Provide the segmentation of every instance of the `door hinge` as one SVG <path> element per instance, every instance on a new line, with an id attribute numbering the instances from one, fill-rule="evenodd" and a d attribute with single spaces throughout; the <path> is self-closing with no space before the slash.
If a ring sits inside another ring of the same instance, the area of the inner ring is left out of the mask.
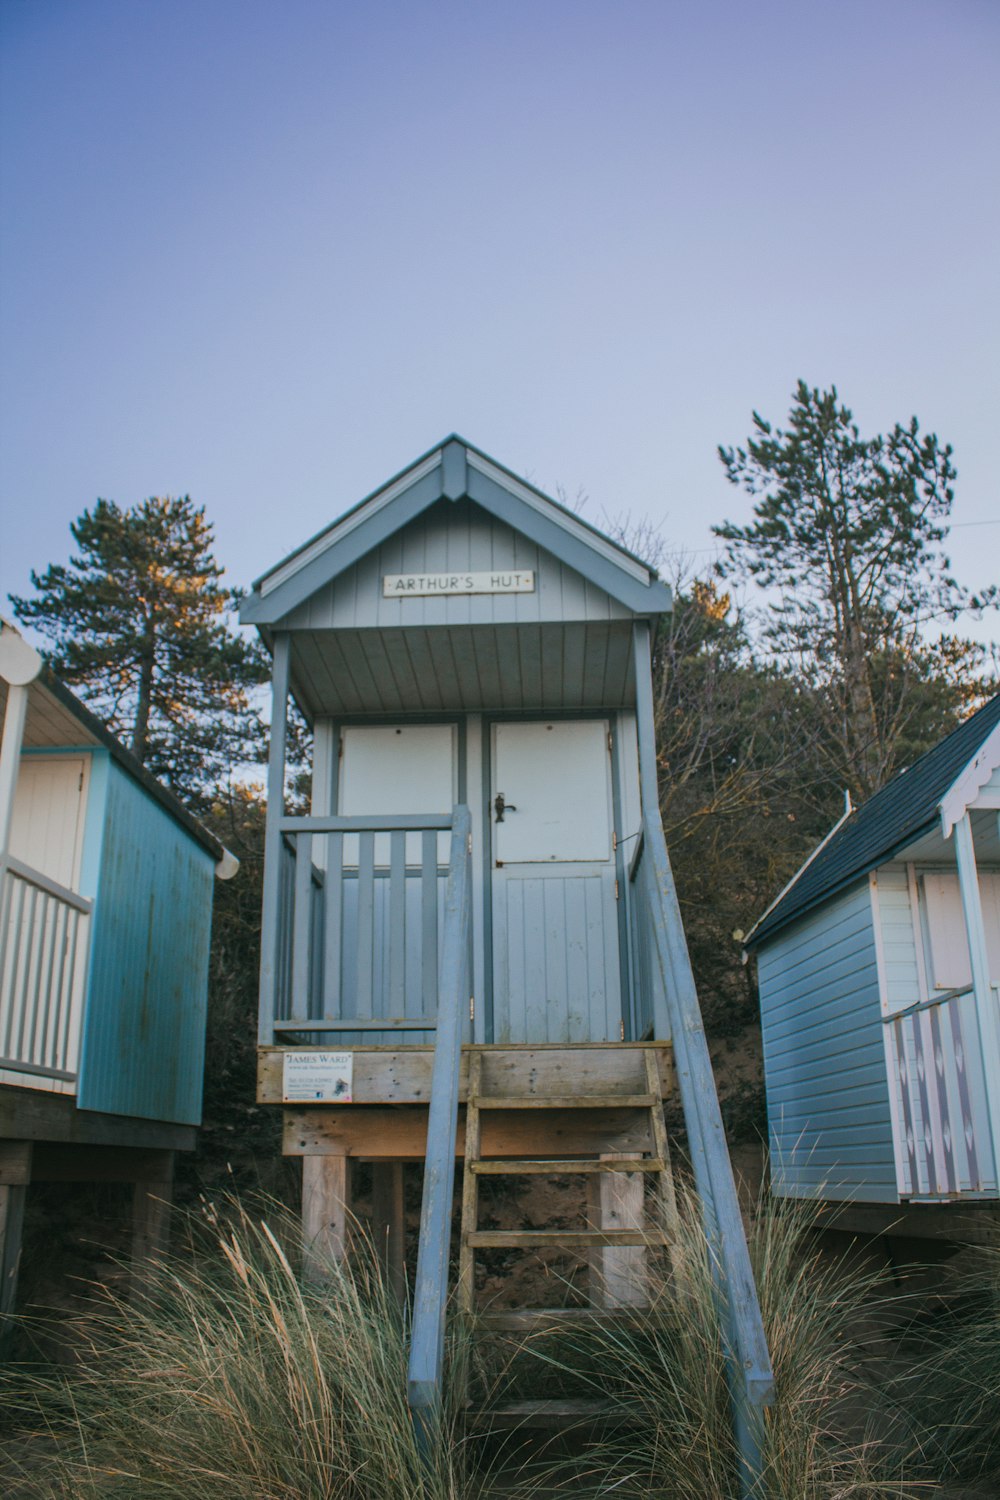
<path id="1" fill-rule="evenodd" d="M 616 852 L 618 847 L 618 840 L 616 831 L 612 829 L 612 842 L 613 852 Z"/>
<path id="2" fill-rule="evenodd" d="M 620 1020 L 620 1039 L 623 1043 L 625 1039 L 625 1033 L 624 1020 Z"/>
<path id="3" fill-rule="evenodd" d="M 616 901 L 619 900 L 619 882 L 616 877 L 614 884 L 614 889 L 615 897 Z"/>
<path id="4" fill-rule="evenodd" d="M 467 853 L 471 856 L 473 849 L 473 844 L 472 833 L 470 832 L 467 838 Z"/>
<path id="5" fill-rule="evenodd" d="M 470 996 L 469 1010 L 470 1016 L 470 1022 L 474 1022 L 475 1016 L 475 1003 L 474 996 Z"/>
<path id="6" fill-rule="evenodd" d="M 609 729 L 607 736 L 607 746 L 609 753 L 613 753 L 613 744 L 612 733 Z"/>

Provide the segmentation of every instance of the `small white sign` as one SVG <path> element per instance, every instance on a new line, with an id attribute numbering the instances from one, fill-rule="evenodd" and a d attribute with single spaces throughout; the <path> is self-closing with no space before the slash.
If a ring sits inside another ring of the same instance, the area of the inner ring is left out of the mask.
<path id="1" fill-rule="evenodd" d="M 427 574 L 387 575 L 383 576 L 383 593 L 385 598 L 424 597 L 443 595 L 528 593 L 535 590 L 534 570 L 503 570 L 487 571 Z"/>
<path id="2" fill-rule="evenodd" d="M 285 1051 L 283 1058 L 283 1103 L 352 1103 L 353 1053 L 325 1051 Z"/>

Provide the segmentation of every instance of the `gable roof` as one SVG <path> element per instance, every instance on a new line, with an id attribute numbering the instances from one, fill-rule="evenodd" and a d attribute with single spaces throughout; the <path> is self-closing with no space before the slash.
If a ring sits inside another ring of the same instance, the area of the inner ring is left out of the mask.
<path id="1" fill-rule="evenodd" d="M 929 831 L 944 814 L 944 803 L 991 736 L 1000 743 L 1000 693 L 905 771 L 899 774 L 862 806 L 854 810 L 809 860 L 771 908 L 750 931 L 743 943 L 747 951 L 758 947 L 785 926 L 881 864 Z"/>
<path id="2" fill-rule="evenodd" d="M 8 686 L 28 687 L 28 703 L 22 748 L 92 745 L 102 747 L 174 820 L 214 858 L 221 878 L 227 878 L 238 869 L 238 862 L 166 785 L 157 780 L 47 665 L 40 653 L 30 646 L 11 622 L 0 617 L 0 733 L 7 717 Z"/>
<path id="3" fill-rule="evenodd" d="M 650 566 L 557 501 L 515 475 L 461 437 L 451 435 L 257 579 L 239 614 L 244 624 L 273 625 L 437 501 L 467 498 L 525 535 L 637 614 L 648 615 L 671 610 L 671 592 Z"/>

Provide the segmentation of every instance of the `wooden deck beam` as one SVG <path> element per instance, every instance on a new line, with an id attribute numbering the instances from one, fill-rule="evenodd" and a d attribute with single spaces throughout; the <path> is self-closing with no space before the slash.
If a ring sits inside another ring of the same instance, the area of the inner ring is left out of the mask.
<path id="1" fill-rule="evenodd" d="M 196 1147 L 196 1127 L 80 1110 L 74 1097 L 30 1088 L 4 1084 L 0 1086 L 0 1139 L 10 1139 L 163 1150 L 192 1150 Z"/>
<path id="2" fill-rule="evenodd" d="M 475 1049 L 482 1054 L 484 1102 L 488 1095 L 552 1097 L 646 1095 L 648 1085 L 644 1070 L 644 1054 L 652 1044 L 634 1043 L 512 1046 L 485 1046 Z M 429 1100 L 434 1047 L 360 1045 L 349 1048 L 353 1055 L 353 1105 L 424 1104 Z M 283 1052 L 317 1050 L 306 1048 L 262 1047 L 259 1051 L 257 1102 L 265 1104 L 282 1104 Z M 673 1087 L 673 1059 L 670 1044 L 658 1043 L 654 1046 L 659 1062 L 663 1095 L 669 1097 Z M 459 1098 L 464 1103 L 467 1097 L 470 1048 L 462 1048 Z"/>
<path id="3" fill-rule="evenodd" d="M 482 1116 L 483 1153 L 491 1157 L 574 1156 L 589 1158 L 608 1152 L 636 1153 L 650 1150 L 649 1110 L 543 1110 L 492 1111 Z M 365 1160 L 423 1160 L 426 1153 L 428 1107 L 419 1105 L 401 1108 L 345 1106 L 284 1109 L 283 1153 L 288 1156 L 336 1155 Z M 464 1157 L 465 1144 L 464 1106 L 459 1115 L 456 1158 Z"/>

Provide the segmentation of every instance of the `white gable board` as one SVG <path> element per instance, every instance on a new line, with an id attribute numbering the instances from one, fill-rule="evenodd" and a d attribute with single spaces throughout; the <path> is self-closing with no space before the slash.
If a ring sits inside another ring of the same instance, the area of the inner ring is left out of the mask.
<path id="1" fill-rule="evenodd" d="M 650 616 L 671 608 L 670 590 L 657 579 L 653 569 L 559 503 L 520 480 L 460 439 L 453 436 L 351 510 L 260 578 L 241 608 L 241 620 L 263 626 L 283 626 L 297 609 L 440 501 L 455 504 L 471 501 L 525 539 L 546 550 L 622 604 L 631 615 Z M 451 569 L 469 568 L 470 562 L 455 558 Z"/>

